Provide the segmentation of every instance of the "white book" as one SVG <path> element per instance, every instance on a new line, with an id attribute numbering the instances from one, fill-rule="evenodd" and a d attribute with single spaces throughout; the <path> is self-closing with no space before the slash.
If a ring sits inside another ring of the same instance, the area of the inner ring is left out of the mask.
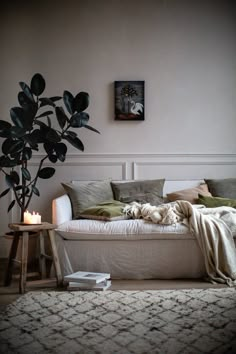
<path id="1" fill-rule="evenodd" d="M 110 278 L 110 274 L 108 273 L 103 273 L 89 272 L 79 271 L 68 275 L 64 277 L 64 280 L 70 282 L 84 282 L 88 284 L 97 284 L 106 280 Z"/>
<path id="2" fill-rule="evenodd" d="M 67 290 L 72 291 L 76 290 L 87 291 L 102 291 L 107 290 L 111 285 L 111 281 L 109 280 L 107 280 L 100 283 L 93 285 L 88 284 L 88 283 L 70 282 L 69 283 L 67 289 Z"/>

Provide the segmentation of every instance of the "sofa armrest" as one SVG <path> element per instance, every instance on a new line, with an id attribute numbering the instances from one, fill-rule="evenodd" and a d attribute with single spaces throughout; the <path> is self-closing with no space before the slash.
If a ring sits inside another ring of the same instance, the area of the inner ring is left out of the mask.
<path id="1" fill-rule="evenodd" d="M 59 225 L 67 221 L 72 220 L 72 208 L 70 200 L 67 194 L 65 194 L 60 197 L 57 198 L 52 201 L 52 220 L 53 224 Z"/>

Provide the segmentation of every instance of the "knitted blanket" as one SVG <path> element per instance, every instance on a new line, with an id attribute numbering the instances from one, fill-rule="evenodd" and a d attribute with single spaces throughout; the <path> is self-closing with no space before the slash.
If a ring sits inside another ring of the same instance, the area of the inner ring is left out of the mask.
<path id="1" fill-rule="evenodd" d="M 210 281 L 213 282 L 225 283 L 231 286 L 236 286 L 236 250 L 232 233 L 236 231 L 236 209 L 229 207 L 207 208 L 200 206 L 195 206 L 186 201 L 178 201 L 173 203 L 163 204 L 157 207 L 149 204 L 140 204 L 135 202 L 125 207 L 123 212 L 133 218 L 143 218 L 154 223 L 170 225 L 179 222 L 186 224 L 194 234 L 197 240 L 204 257 L 206 271 Z"/>

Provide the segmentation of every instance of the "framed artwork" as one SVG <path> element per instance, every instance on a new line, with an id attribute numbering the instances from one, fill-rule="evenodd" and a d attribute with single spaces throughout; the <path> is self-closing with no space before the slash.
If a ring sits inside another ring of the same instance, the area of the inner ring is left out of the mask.
<path id="1" fill-rule="evenodd" d="M 144 97 L 144 81 L 114 81 L 115 99 L 115 120 L 129 121 L 138 120 L 144 120 L 144 110 L 145 106 Z"/>

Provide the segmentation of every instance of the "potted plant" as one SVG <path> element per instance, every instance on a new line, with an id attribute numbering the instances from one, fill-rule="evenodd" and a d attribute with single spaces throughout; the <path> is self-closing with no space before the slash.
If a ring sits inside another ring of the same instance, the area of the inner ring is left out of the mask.
<path id="1" fill-rule="evenodd" d="M 33 195 L 40 196 L 40 192 L 36 184 L 40 178 L 45 179 L 51 178 L 55 172 L 55 168 L 51 167 L 43 167 L 44 162 L 47 160 L 54 164 L 58 161 L 65 162 L 67 151 L 67 143 L 79 150 L 83 152 L 84 146 L 77 134 L 76 128 L 86 128 L 94 132 L 99 133 L 96 129 L 88 125 L 89 115 L 85 111 L 89 105 L 89 95 L 85 92 L 80 92 L 74 96 L 68 91 L 65 90 L 62 97 L 56 96 L 45 97 L 43 94 L 45 90 L 46 83 L 42 75 L 37 72 L 32 78 L 29 86 L 23 82 L 19 83 L 21 89 L 18 95 L 19 106 L 11 108 L 10 113 L 11 121 L 0 120 L 0 137 L 3 138 L 2 147 L 3 156 L 0 156 L 0 172 L 4 174 L 7 187 L 0 195 L 1 198 L 7 195 L 12 189 L 14 197 L 8 208 L 8 213 L 16 204 L 20 208 L 21 216 L 21 222 L 23 222 L 24 213 L 28 208 Z M 34 152 L 39 150 L 41 146 L 44 152 L 44 156 L 40 161 L 35 175 L 31 174 L 28 164 Z M 57 127 L 53 126 L 52 116 L 56 117 Z M 59 103 L 62 99 L 65 109 Z"/>

